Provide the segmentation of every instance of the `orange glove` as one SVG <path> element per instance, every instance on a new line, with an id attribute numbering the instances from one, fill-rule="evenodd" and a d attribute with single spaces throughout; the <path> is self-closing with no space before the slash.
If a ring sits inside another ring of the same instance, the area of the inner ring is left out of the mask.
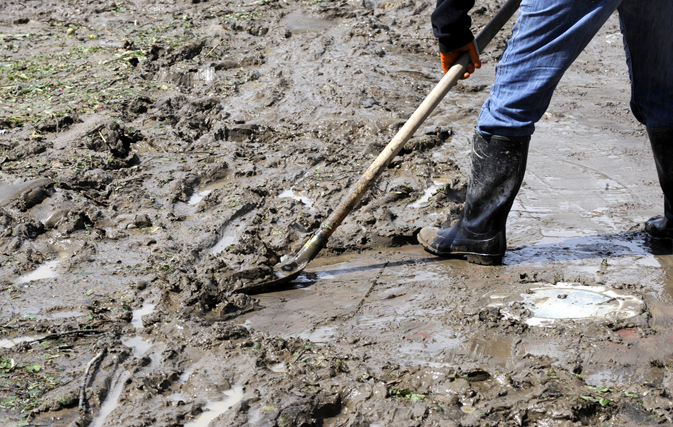
<path id="1" fill-rule="evenodd" d="M 472 62 L 468 64 L 467 71 L 460 79 L 467 79 L 475 70 L 475 68 L 480 68 L 481 66 L 478 49 L 476 43 L 476 39 L 460 48 L 454 50 L 448 53 L 440 53 L 442 68 L 445 75 L 450 68 L 451 68 L 463 52 L 468 52 Z"/>

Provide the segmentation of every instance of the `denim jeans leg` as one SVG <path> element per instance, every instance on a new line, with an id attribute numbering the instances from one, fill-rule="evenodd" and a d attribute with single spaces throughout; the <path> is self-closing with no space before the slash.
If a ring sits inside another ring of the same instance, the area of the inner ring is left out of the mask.
<path id="1" fill-rule="evenodd" d="M 636 118 L 650 129 L 673 127 L 673 2 L 669 0 L 624 0 L 618 8 L 632 87 L 631 108 Z"/>
<path id="2" fill-rule="evenodd" d="M 548 107 L 554 90 L 564 73 L 623 0 L 523 0 L 519 12 L 518 18 L 513 30 L 513 34 L 497 67 L 495 81 L 491 88 L 490 96 L 483 106 L 479 116 L 477 130 L 484 136 L 525 137 L 533 134 L 535 126 Z"/>

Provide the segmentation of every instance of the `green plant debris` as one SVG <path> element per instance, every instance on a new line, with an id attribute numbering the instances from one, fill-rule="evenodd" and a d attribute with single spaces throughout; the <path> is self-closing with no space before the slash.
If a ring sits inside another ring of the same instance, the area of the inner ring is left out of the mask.
<path id="1" fill-rule="evenodd" d="M 0 357 L 0 372 L 7 373 L 9 373 L 13 371 L 15 367 L 15 360 L 12 358 Z"/>
<path id="2" fill-rule="evenodd" d="M 426 395 L 421 394 L 417 394 L 412 391 L 408 389 L 399 389 L 393 388 L 388 390 L 388 394 L 390 397 L 399 398 L 409 399 L 413 402 L 418 402 L 422 401 L 426 399 Z"/>
<path id="3" fill-rule="evenodd" d="M 33 363 L 26 366 L 26 371 L 30 373 L 35 373 L 40 372 L 41 368 L 41 366 L 40 365 L 36 363 Z"/>

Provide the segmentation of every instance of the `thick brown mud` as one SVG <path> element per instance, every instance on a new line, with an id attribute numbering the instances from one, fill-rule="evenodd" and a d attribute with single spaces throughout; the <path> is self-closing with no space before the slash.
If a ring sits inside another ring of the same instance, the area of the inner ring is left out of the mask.
<path id="1" fill-rule="evenodd" d="M 227 2 L 211 0 L 37 1 L 0 3 L 0 404 L 0 424 L 46 426 L 568 426 L 672 424 L 673 247 L 648 240 L 642 231 L 643 220 L 661 213 L 662 199 L 646 135 L 628 111 L 629 85 L 617 17 L 613 16 L 567 73 L 533 139 L 525 180 L 508 220 L 508 250 L 502 267 L 486 267 L 432 257 L 414 243 L 422 226 L 449 224 L 460 215 L 465 194 L 472 129 L 513 23 L 508 24 L 483 55 L 484 68 L 452 90 L 334 235 L 326 248 L 298 279 L 272 293 L 250 296 L 237 292 L 271 275 L 275 264 L 301 247 L 442 76 L 429 21 L 434 4 L 422 1 L 279 1 Z M 473 12 L 475 31 L 493 16 L 501 0 L 478 3 Z"/>

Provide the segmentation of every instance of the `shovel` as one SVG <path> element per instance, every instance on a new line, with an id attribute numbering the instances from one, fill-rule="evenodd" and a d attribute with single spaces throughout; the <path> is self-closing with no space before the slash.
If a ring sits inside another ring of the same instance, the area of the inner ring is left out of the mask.
<path id="1" fill-rule="evenodd" d="M 346 217 L 357 205 L 361 199 L 379 177 L 390 162 L 400 151 L 415 132 L 465 72 L 470 61 L 469 53 L 464 53 L 445 75 L 408 120 L 360 178 L 344 199 L 321 226 L 320 230 L 313 235 L 303 246 L 294 257 L 283 262 L 274 268 L 275 277 L 265 282 L 246 287 L 239 292 L 252 293 L 258 293 L 267 291 L 286 283 L 298 277 L 311 260 L 315 258 L 321 249 L 325 247 L 329 238 Z M 476 38 L 479 53 L 483 51 L 493 38 L 517 10 L 522 0 L 508 0 L 489 23 L 482 30 Z"/>

